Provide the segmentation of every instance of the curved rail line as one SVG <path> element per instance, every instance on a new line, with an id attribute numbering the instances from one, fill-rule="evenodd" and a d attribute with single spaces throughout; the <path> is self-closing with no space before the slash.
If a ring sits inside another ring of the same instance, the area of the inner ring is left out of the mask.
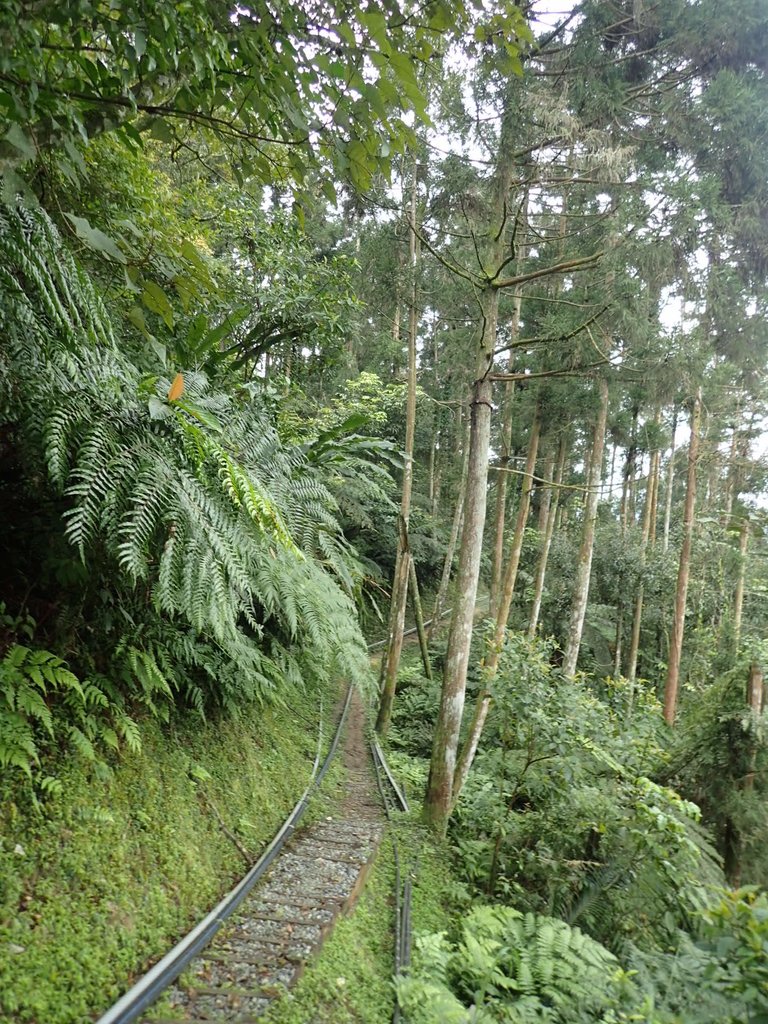
<path id="1" fill-rule="evenodd" d="M 353 692 L 350 685 L 328 753 L 320 766 L 323 730 L 322 717 L 318 731 L 318 744 L 309 783 L 291 812 L 260 858 L 234 888 L 218 903 L 216 907 L 145 974 L 98 1020 L 96 1024 L 130 1024 L 138 1019 L 179 977 L 197 957 L 211 955 L 204 952 L 224 924 L 240 906 L 260 879 L 266 874 L 295 832 L 311 798 L 320 786 L 335 756 L 347 718 Z M 395 903 L 396 914 L 394 968 L 396 974 L 403 972 L 409 966 L 411 942 L 410 911 L 411 884 L 408 870 L 404 876 L 396 836 L 391 829 L 395 867 L 396 884 Z M 370 745 L 376 781 L 387 818 L 391 822 L 395 811 L 409 811 L 408 801 L 393 776 L 377 740 L 373 736 Z M 402 1021 L 397 1007 L 393 1016 L 394 1024 Z"/>
<path id="2" fill-rule="evenodd" d="M 395 975 L 404 973 L 410 965 L 411 951 L 411 889 L 410 868 L 404 873 L 396 834 L 393 829 L 391 833 L 395 871 L 395 935 L 394 970 Z M 405 795 L 397 784 L 387 763 L 377 739 L 373 736 L 370 743 L 377 783 L 388 820 L 392 823 L 394 810 L 408 813 L 409 806 Z M 400 1024 L 402 1019 L 399 1007 L 396 1003 L 393 1015 L 393 1024 Z M 389 791 L 384 783 L 389 782 Z"/>
<path id="3" fill-rule="evenodd" d="M 224 923 L 234 912 L 269 868 L 296 829 L 305 812 L 310 799 L 322 782 L 334 758 L 350 705 L 354 687 L 350 685 L 334 736 L 322 766 L 318 769 L 322 739 L 322 721 L 319 730 L 318 747 L 309 784 L 289 815 L 260 858 L 234 888 L 219 903 L 215 908 L 144 975 L 104 1014 L 98 1019 L 97 1024 L 131 1024 L 173 983 L 196 956 L 208 945 Z"/>

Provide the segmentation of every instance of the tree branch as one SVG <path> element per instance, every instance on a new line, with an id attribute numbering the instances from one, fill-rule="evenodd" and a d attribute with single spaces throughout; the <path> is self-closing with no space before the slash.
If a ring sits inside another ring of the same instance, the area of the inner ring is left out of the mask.
<path id="1" fill-rule="evenodd" d="M 518 339 L 494 351 L 494 356 L 516 348 L 524 348 L 532 345 L 550 343 L 559 343 L 569 340 L 574 337 L 582 331 L 586 330 L 604 313 L 610 308 L 610 304 L 605 304 L 602 308 L 585 322 L 570 332 L 556 337 L 542 337 L 526 339 Z M 593 339 L 592 343 L 595 344 Z"/>
<path id="2" fill-rule="evenodd" d="M 561 273 L 571 273 L 583 270 L 592 269 L 599 260 L 604 256 L 604 252 L 600 251 L 589 256 L 560 262 L 551 266 L 500 280 L 492 279 L 490 283 L 494 288 L 504 288 L 509 287 L 546 276 Z"/>

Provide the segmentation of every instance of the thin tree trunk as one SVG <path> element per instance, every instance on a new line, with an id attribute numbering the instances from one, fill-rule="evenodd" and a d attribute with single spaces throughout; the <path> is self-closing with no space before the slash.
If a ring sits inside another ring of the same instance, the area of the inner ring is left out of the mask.
<path id="1" fill-rule="evenodd" d="M 497 475 L 496 490 L 496 506 L 491 578 L 489 596 L 489 615 L 494 618 L 498 601 L 503 563 L 504 541 L 508 483 L 508 474 L 500 471 Z M 514 383 L 508 380 L 505 384 L 503 404 L 503 419 L 501 433 L 501 466 L 506 469 L 510 463 L 512 435 L 512 411 L 514 391 Z M 508 364 L 509 373 L 514 369 L 512 354 Z"/>
<path id="2" fill-rule="evenodd" d="M 665 508 L 663 530 L 663 538 L 662 549 L 665 554 L 668 551 L 669 543 L 674 473 L 674 463 L 676 432 L 678 413 L 676 407 L 673 412 L 671 442 L 670 455 L 667 470 L 665 501 Z"/>
<path id="3" fill-rule="evenodd" d="M 534 476 L 539 444 L 541 423 L 540 406 L 537 400 L 532 423 L 520 499 L 511 549 L 501 586 L 496 614 L 496 628 L 494 642 L 494 650 L 502 643 L 508 620 L 517 576 L 534 483 Z"/>
<path id="4" fill-rule="evenodd" d="M 735 500 L 738 496 L 738 480 L 740 475 L 738 464 L 740 431 L 738 425 L 738 418 L 740 414 L 740 407 L 737 401 L 735 415 L 737 424 L 734 428 L 732 433 L 728 464 L 728 471 L 726 481 L 726 487 L 724 511 L 727 520 L 731 517 Z"/>
<path id="5" fill-rule="evenodd" d="M 656 450 L 651 453 L 648 482 L 642 528 L 640 554 L 641 573 L 645 565 L 648 547 L 651 542 L 651 534 L 655 517 L 656 499 L 660 466 L 660 452 Z M 627 678 L 630 684 L 630 709 L 632 702 L 632 694 L 636 676 L 641 631 L 644 596 L 644 586 L 642 575 L 638 585 L 635 602 L 630 647 L 628 655 Z M 655 421 L 659 421 L 660 416 L 658 412 Z"/>
<path id="6" fill-rule="evenodd" d="M 423 665 L 426 678 L 432 681 L 432 672 L 428 649 L 427 638 L 424 624 L 423 611 L 413 555 L 409 554 L 409 582 L 413 608 Z"/>
<path id="7" fill-rule="evenodd" d="M 401 499 L 399 540 L 393 584 L 389 640 L 386 656 L 383 660 L 383 684 L 375 730 L 384 738 L 389 728 L 396 689 L 397 677 L 402 649 L 408 586 L 408 569 L 410 558 L 407 536 L 410 512 L 413 478 L 413 461 L 416 409 L 416 349 L 418 322 L 417 291 L 418 287 L 417 276 L 420 248 L 416 227 L 417 195 L 417 175 L 415 161 L 408 218 L 409 226 L 409 265 L 411 277 L 410 287 L 408 353 L 408 377 L 406 407 L 405 453 Z"/>
<path id="8" fill-rule="evenodd" d="M 657 526 L 661 471 L 661 450 L 657 449 L 655 453 L 656 457 L 655 466 L 653 474 L 653 491 L 651 497 L 651 507 L 648 542 L 650 547 L 654 547 L 656 540 L 656 530 Z M 660 423 L 660 411 L 658 422 Z"/>
<path id="9" fill-rule="evenodd" d="M 489 615 L 494 616 L 497 602 L 501 576 L 506 518 L 507 490 L 507 472 L 497 472 L 495 517 L 491 577 L 489 592 Z M 501 432 L 501 465 L 504 469 L 509 466 L 511 451 L 512 423 L 512 402 L 514 391 L 514 384 L 509 381 L 505 383 L 503 406 L 504 414 Z"/>
<path id="10" fill-rule="evenodd" d="M 737 889 L 741 883 L 743 844 L 741 832 L 733 820 L 728 818 L 726 824 L 726 846 L 724 858 L 724 867 L 729 884 Z M 752 713 L 758 716 L 762 714 L 764 703 L 764 678 L 761 666 L 751 663 L 747 680 L 746 695 L 747 703 Z M 756 776 L 757 748 L 754 738 L 750 736 L 747 741 L 749 745 L 748 756 L 749 769 L 744 777 L 742 785 L 743 791 L 748 792 L 753 790 Z"/>
<path id="11" fill-rule="evenodd" d="M 457 577 L 456 597 L 449 635 L 440 706 L 434 734 L 432 755 L 424 809 L 425 820 L 439 833 L 444 834 L 452 807 L 452 792 L 459 738 L 464 706 L 467 672 L 481 559 L 485 515 L 491 426 L 492 386 L 487 377 L 480 376 L 473 385 L 468 472 L 463 529 Z M 498 293 L 493 292 L 486 304 L 486 315 L 484 319 L 484 348 L 492 348 L 495 341 Z M 487 332 L 492 332 L 489 346 Z"/>
<path id="12" fill-rule="evenodd" d="M 701 421 L 701 388 L 699 388 L 694 401 L 691 419 L 691 433 L 689 447 L 687 480 L 682 544 L 679 563 L 677 585 L 664 699 L 664 717 L 669 725 L 673 725 L 676 713 L 679 682 L 679 673 L 684 632 L 687 593 L 690 568 L 690 560 L 692 547 L 697 478 L 697 462 Z"/>
<path id="13" fill-rule="evenodd" d="M 622 496 L 620 506 L 620 522 L 622 537 L 626 534 L 630 517 L 630 511 L 634 506 L 633 489 L 637 455 L 637 427 L 639 412 L 639 406 L 634 404 L 630 442 L 627 450 L 623 475 Z"/>
<path id="14" fill-rule="evenodd" d="M 439 628 L 445 606 L 455 554 L 456 547 L 462 524 L 467 483 L 469 452 L 469 439 L 465 438 L 462 466 L 462 472 L 450 535 L 437 594 L 433 608 L 432 617 L 428 631 L 428 641 L 431 641 L 436 632 Z"/>
<path id="15" fill-rule="evenodd" d="M 749 537 L 749 521 L 745 518 L 742 522 L 740 530 L 739 541 L 740 562 L 736 588 L 734 597 L 733 628 L 735 653 L 738 652 L 741 634 L 746 572 L 746 559 Z"/>
<path id="16" fill-rule="evenodd" d="M 555 451 L 551 448 L 546 457 L 543 469 L 543 482 L 539 486 L 537 528 L 538 535 L 543 538 L 545 533 L 551 502 L 552 489 L 551 485 L 553 480 L 555 467 Z"/>
<path id="17" fill-rule="evenodd" d="M 613 677 L 616 678 L 621 674 L 621 668 L 623 649 L 624 619 L 624 607 L 623 598 L 621 598 L 618 606 L 617 613 L 615 633 L 613 667 Z"/>
<path id="18" fill-rule="evenodd" d="M 542 546 L 537 567 L 534 589 L 534 595 L 528 627 L 528 636 L 531 640 L 536 634 L 545 584 L 547 565 L 557 517 L 560 498 L 560 487 L 563 479 L 567 445 L 566 433 L 562 433 L 560 437 L 557 459 L 557 467 L 554 478 L 555 488 L 547 488 L 545 500 L 548 504 L 547 517 Z"/>
<path id="19" fill-rule="evenodd" d="M 564 655 L 563 670 L 568 677 L 575 674 L 581 642 L 588 598 L 601 475 L 609 395 L 607 379 L 601 379 L 600 384 L 600 406 L 594 433 L 588 478 L 588 491 L 585 504 L 583 529 L 566 647 Z"/>
<path id="20" fill-rule="evenodd" d="M 457 577 L 456 596 L 449 634 L 440 703 L 434 734 L 430 767 L 424 806 L 424 818 L 428 825 L 440 834 L 444 834 L 451 811 L 454 776 L 465 698 L 467 673 L 481 560 L 486 511 L 492 404 L 492 384 L 488 376 L 496 349 L 499 303 L 499 292 L 490 278 L 480 292 L 480 333 L 471 403 L 469 457 L 464 519 Z M 496 156 L 491 207 L 488 221 L 487 246 L 482 255 L 483 266 L 496 272 L 504 262 L 510 225 L 509 198 L 514 169 L 512 157 L 516 129 L 512 86 L 505 97 Z"/>
<path id="21" fill-rule="evenodd" d="M 478 698 L 466 742 L 458 761 L 454 779 L 452 801 L 455 806 L 469 773 L 486 720 L 492 697 L 487 685 L 495 676 L 505 633 L 514 590 L 534 483 L 534 473 L 540 434 L 540 408 L 537 400 L 532 424 L 526 465 L 512 546 L 499 596 L 494 639 L 485 666 L 486 685 Z"/>
<path id="22" fill-rule="evenodd" d="M 489 616 L 494 617 L 496 613 L 503 566 L 504 540 L 508 483 L 507 473 L 498 473 L 496 496 L 495 539 L 493 553 L 489 605 Z M 511 454 L 514 383 L 507 380 L 504 388 L 502 428 L 501 432 L 502 466 L 507 468 Z M 522 302 L 522 293 L 519 289 L 513 298 L 513 309 L 510 328 L 510 340 L 514 342 L 519 336 Z M 518 273 L 522 268 L 526 252 L 524 243 L 518 246 L 518 254 L 516 264 Z M 513 373 L 515 366 L 515 348 L 510 348 L 507 366 L 508 372 Z M 527 193 L 522 210 L 523 223 L 527 215 Z"/>
<path id="23" fill-rule="evenodd" d="M 432 511 L 433 518 L 435 518 L 436 509 L 434 504 L 435 484 L 435 469 L 436 453 L 438 446 L 438 439 L 439 431 L 436 431 L 431 443 L 428 460 L 428 498 Z"/>

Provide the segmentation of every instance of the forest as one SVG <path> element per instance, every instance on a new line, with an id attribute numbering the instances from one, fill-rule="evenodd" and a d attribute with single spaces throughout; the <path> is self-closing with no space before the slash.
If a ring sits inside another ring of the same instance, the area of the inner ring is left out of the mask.
<path id="1" fill-rule="evenodd" d="M 386 963 L 360 1003 L 337 994 L 356 969 L 354 939 L 322 1002 L 273 1021 L 384 1022 L 437 1022 L 727 1024 L 768 1022 L 768 734 L 764 674 L 768 667 L 768 406 L 768 0 L 257 0 L 249 6 L 205 0 L 4 0 L 0 15 L 0 1024 L 70 1024 L 92 1020 L 224 891 L 242 851 L 267 842 L 301 788 L 318 721 L 351 681 L 413 807 L 405 830 L 426 889 L 415 905 L 413 964 L 395 977 Z"/>

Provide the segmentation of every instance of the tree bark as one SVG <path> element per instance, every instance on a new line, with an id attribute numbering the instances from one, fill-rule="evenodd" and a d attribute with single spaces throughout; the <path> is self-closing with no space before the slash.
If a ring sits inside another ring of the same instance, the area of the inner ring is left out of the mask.
<path id="1" fill-rule="evenodd" d="M 534 483 L 534 475 L 539 443 L 541 423 L 540 406 L 537 400 L 532 423 L 527 456 L 520 499 L 511 549 L 501 585 L 496 613 L 496 628 L 494 642 L 494 650 L 502 643 L 508 620 L 517 576 Z"/>
<path id="2" fill-rule="evenodd" d="M 641 574 L 644 569 L 654 523 L 660 464 L 660 452 L 657 448 L 651 453 L 641 536 L 640 557 Z M 641 631 L 644 596 L 644 583 L 641 575 L 636 594 L 627 669 L 627 678 L 632 688 L 635 683 Z M 653 421 L 658 424 L 660 420 L 660 411 L 657 411 Z M 632 702 L 630 688 L 630 708 Z"/>
<path id="3" fill-rule="evenodd" d="M 393 584 L 388 648 L 383 663 L 381 697 L 375 729 L 382 737 L 386 736 L 390 724 L 403 641 L 408 585 L 408 569 L 410 557 L 407 535 L 412 495 L 416 406 L 416 351 L 418 320 L 417 295 L 418 284 L 417 279 L 420 246 L 416 228 L 417 194 L 417 169 L 414 161 L 412 188 L 408 215 L 409 231 L 409 265 L 411 277 L 410 287 L 408 353 L 408 378 L 406 403 L 405 454 L 400 511 L 401 525 Z"/>
<path id="4" fill-rule="evenodd" d="M 740 563 L 734 599 L 733 623 L 734 645 L 735 654 L 738 652 L 741 634 L 746 573 L 746 559 L 749 537 L 749 521 L 745 518 L 742 522 L 740 530 L 739 541 Z"/>
<path id="5" fill-rule="evenodd" d="M 539 537 L 543 539 L 545 532 L 551 503 L 552 485 L 555 469 L 555 450 L 550 448 L 546 457 L 542 473 L 543 481 L 538 484 L 539 493 L 538 498 L 538 512 L 536 529 Z"/>
<path id="6" fill-rule="evenodd" d="M 496 484 L 496 500 L 494 541 L 489 599 L 489 616 L 495 617 L 499 594 L 503 564 L 504 540 L 508 484 L 508 473 L 498 472 Z M 507 381 L 504 388 L 503 411 L 503 419 L 501 433 L 501 464 L 503 468 L 508 467 L 511 453 L 512 429 L 512 411 L 514 391 L 514 382 Z M 512 354 L 508 363 L 509 373 L 514 367 Z"/>
<path id="7" fill-rule="evenodd" d="M 409 577 L 414 615 L 424 670 L 427 679 L 432 680 L 432 672 L 428 649 L 427 637 L 425 630 L 422 605 L 413 555 L 409 553 Z"/>
<path id="8" fill-rule="evenodd" d="M 548 506 L 546 523 L 541 550 L 538 562 L 534 587 L 534 596 L 528 626 L 528 636 L 531 640 L 536 634 L 542 601 L 548 561 L 557 516 L 560 497 L 560 488 L 563 478 L 567 446 L 566 433 L 560 435 L 557 459 L 557 467 L 554 478 L 555 487 L 547 489 L 545 497 Z"/>
<path id="9" fill-rule="evenodd" d="M 665 507 L 663 529 L 663 536 L 662 549 L 665 554 L 668 550 L 669 542 L 672 501 L 674 477 L 674 464 L 677 417 L 678 416 L 677 409 L 674 409 L 673 414 L 670 455 L 667 470 L 665 501 Z"/>
<path id="10" fill-rule="evenodd" d="M 439 629 L 445 605 L 455 555 L 455 551 L 462 525 L 467 482 L 469 454 L 469 437 L 464 440 L 464 449 L 462 465 L 462 472 L 450 535 L 437 594 L 433 608 L 432 617 L 428 631 L 428 641 L 431 641 L 435 633 Z"/>
<path id="11" fill-rule="evenodd" d="M 466 680 L 480 567 L 485 516 L 490 438 L 492 385 L 486 376 L 475 380 L 472 397 L 467 487 L 462 537 L 457 578 L 457 591 L 449 635 L 440 706 L 436 723 L 424 811 L 425 821 L 439 833 L 444 834 L 452 807 L 452 793 L 458 745 L 465 698 Z M 495 340 L 497 301 L 488 303 L 483 333 L 491 331 Z"/>
<path id="12" fill-rule="evenodd" d="M 493 555 L 489 604 L 489 616 L 495 618 L 502 577 L 508 482 L 508 473 L 498 473 L 496 496 L 495 538 Z M 502 464 L 506 468 L 511 454 L 514 381 L 506 381 L 504 390 L 501 438 Z M 513 343 L 519 335 L 522 301 L 522 293 L 519 289 L 513 298 L 513 310 L 510 328 L 510 339 Z M 525 256 L 525 243 L 518 246 L 517 273 L 521 272 Z M 508 372 L 513 373 L 515 366 L 515 348 L 510 348 L 507 366 Z M 523 226 L 527 215 L 527 193 L 522 210 Z"/>
<path id="13" fill-rule="evenodd" d="M 563 670 L 568 677 L 575 674 L 582 637 L 589 590 L 602 465 L 609 396 L 607 379 L 601 379 L 600 384 L 600 403 L 598 416 L 594 431 L 588 478 L 588 491 L 585 504 L 583 529 L 566 647 L 564 655 Z"/>
<path id="14" fill-rule="evenodd" d="M 676 713 L 679 683 L 679 673 L 684 632 L 687 594 L 692 546 L 697 477 L 697 462 L 701 421 L 701 387 L 695 396 L 691 417 L 691 433 L 689 447 L 683 537 L 679 563 L 677 585 L 664 699 L 664 716 L 669 726 L 673 725 Z"/>
<path id="15" fill-rule="evenodd" d="M 534 483 L 534 473 L 540 433 L 540 408 L 537 400 L 532 424 L 525 473 L 516 522 L 512 548 L 506 568 L 496 611 L 496 626 L 493 642 L 485 664 L 485 685 L 478 698 L 466 742 L 458 761 L 453 784 L 452 805 L 455 806 L 469 773 L 482 733 L 492 698 L 491 692 L 488 687 L 496 674 L 513 595 Z"/>

